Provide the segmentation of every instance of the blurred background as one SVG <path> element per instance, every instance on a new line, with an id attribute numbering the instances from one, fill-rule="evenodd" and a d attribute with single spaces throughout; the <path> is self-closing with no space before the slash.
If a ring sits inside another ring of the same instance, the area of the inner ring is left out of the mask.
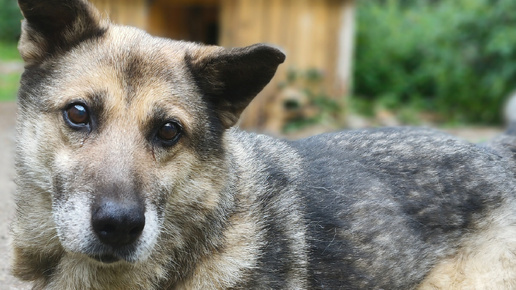
<path id="1" fill-rule="evenodd" d="M 164 0 L 91 0 L 94 4 L 114 22 L 142 28 L 155 35 L 232 47 L 264 42 L 278 46 L 287 53 L 287 61 L 280 68 L 274 79 L 244 113 L 240 127 L 294 138 L 335 129 L 375 126 L 410 125 L 436 126 L 446 128 L 499 126 L 503 123 L 502 106 L 516 87 L 516 1 L 512 0 Z M 20 14 L 15 0 L 0 0 L 0 101 L 7 102 L 15 100 L 22 65 L 16 50 L 16 42 L 20 32 Z"/>

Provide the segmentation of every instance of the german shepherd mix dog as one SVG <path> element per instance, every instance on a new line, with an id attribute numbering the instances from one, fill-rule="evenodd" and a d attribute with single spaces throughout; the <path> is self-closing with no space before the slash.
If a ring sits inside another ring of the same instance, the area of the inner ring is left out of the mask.
<path id="1" fill-rule="evenodd" d="M 365 130 L 322 135 L 298 141 L 285 141 L 232 129 L 244 108 L 269 81 L 286 56 L 275 48 L 261 45 L 230 49 L 152 37 L 140 30 L 108 23 L 86 0 L 18 0 L 25 19 L 19 49 L 26 65 L 19 94 L 17 165 L 17 215 L 13 225 L 14 249 L 13 273 L 22 280 L 34 281 L 34 289 L 411 289 L 415 288 L 516 289 L 516 172 L 514 158 L 516 138 L 508 134 L 480 147 L 431 130 L 405 128 Z"/>

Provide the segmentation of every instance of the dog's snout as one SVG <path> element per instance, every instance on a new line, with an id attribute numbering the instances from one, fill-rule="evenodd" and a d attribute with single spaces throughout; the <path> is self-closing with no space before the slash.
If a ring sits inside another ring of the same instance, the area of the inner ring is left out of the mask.
<path id="1" fill-rule="evenodd" d="M 104 199 L 96 205 L 92 212 L 92 226 L 95 233 L 101 242 L 116 248 L 135 242 L 142 233 L 145 225 L 145 209 L 143 205 L 136 201 L 126 201 L 120 202 L 116 200 Z"/>

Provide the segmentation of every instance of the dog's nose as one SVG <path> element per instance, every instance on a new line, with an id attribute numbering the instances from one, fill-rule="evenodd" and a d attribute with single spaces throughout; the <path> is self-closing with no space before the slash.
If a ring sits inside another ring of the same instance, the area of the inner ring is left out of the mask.
<path id="1" fill-rule="evenodd" d="M 136 241 L 143 231 L 145 224 L 145 209 L 143 205 L 136 201 L 126 201 L 121 202 L 117 200 L 104 199 L 100 202 L 98 202 L 92 212 L 92 226 L 94 231 L 102 243 L 115 247 L 119 247 L 130 244 Z"/>

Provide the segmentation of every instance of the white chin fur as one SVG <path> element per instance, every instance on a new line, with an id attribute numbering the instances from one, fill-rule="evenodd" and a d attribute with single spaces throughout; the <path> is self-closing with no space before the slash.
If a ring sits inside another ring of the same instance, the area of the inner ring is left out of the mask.
<path id="1" fill-rule="evenodd" d="M 64 249 L 68 252 L 83 254 L 88 256 L 103 255 L 113 252 L 118 256 L 116 249 L 111 250 L 109 246 L 103 245 L 97 238 L 91 225 L 91 212 L 90 208 L 91 200 L 90 195 L 86 193 L 75 193 L 64 202 L 54 202 L 53 207 L 54 218 L 59 239 Z M 121 258 L 129 262 L 138 262 L 147 259 L 151 254 L 159 234 L 160 222 L 156 209 L 152 204 L 146 202 L 145 221 L 145 227 L 134 248 L 129 254 L 124 250 Z"/>

